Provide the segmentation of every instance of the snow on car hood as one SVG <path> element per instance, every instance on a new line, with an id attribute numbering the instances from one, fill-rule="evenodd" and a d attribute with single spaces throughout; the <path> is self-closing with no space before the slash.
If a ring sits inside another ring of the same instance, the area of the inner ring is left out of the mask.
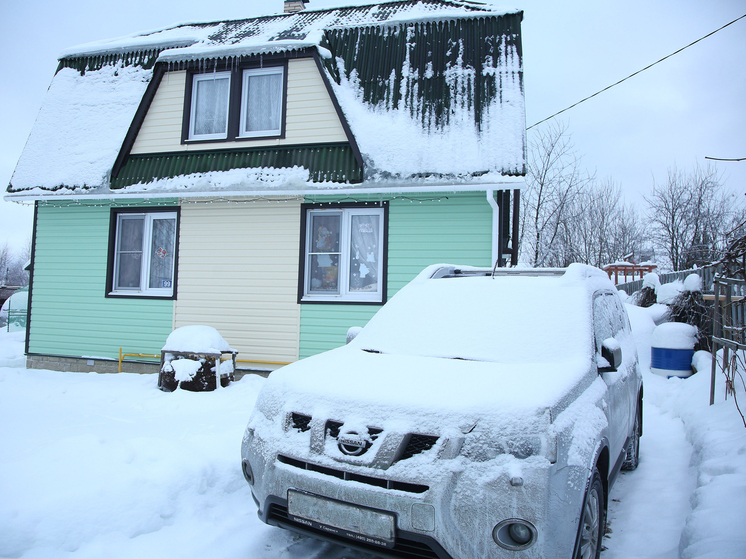
<path id="1" fill-rule="evenodd" d="M 257 403 L 257 410 L 268 418 L 276 417 L 280 413 L 298 412 L 315 417 L 331 418 L 347 422 L 358 420 L 384 428 L 438 430 L 447 424 L 465 430 L 491 415 L 494 423 L 504 425 L 506 418 L 516 419 L 540 416 L 547 409 L 557 405 L 574 386 L 589 384 L 593 379 L 591 361 L 583 354 L 562 359 L 553 364 L 540 363 L 505 364 L 464 360 L 369 353 L 347 346 L 287 366 L 271 374 Z"/>

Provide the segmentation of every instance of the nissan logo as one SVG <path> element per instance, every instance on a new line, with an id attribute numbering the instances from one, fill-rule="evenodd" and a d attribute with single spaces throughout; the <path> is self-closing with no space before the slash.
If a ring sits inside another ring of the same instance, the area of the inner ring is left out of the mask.
<path id="1" fill-rule="evenodd" d="M 359 456 L 365 453 L 370 446 L 365 436 L 352 432 L 350 432 L 341 434 L 337 437 L 338 447 L 343 454 L 350 456 Z"/>

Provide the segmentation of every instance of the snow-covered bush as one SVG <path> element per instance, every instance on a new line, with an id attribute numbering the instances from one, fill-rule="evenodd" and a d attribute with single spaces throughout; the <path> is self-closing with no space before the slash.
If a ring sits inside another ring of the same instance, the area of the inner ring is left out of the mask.
<path id="1" fill-rule="evenodd" d="M 660 281 L 658 276 L 655 272 L 650 272 L 645 275 L 643 279 L 643 286 L 641 290 L 634 294 L 632 303 L 638 306 L 647 308 L 658 302 L 657 297 L 658 288 L 660 287 Z"/>
<path id="2" fill-rule="evenodd" d="M 669 315 L 672 321 L 694 325 L 698 330 L 698 337 L 695 350 L 709 351 L 711 347 L 709 338 L 712 328 L 712 321 L 709 308 L 702 295 L 702 281 L 699 275 L 691 274 L 684 279 L 682 291 L 669 303 L 670 310 Z"/>

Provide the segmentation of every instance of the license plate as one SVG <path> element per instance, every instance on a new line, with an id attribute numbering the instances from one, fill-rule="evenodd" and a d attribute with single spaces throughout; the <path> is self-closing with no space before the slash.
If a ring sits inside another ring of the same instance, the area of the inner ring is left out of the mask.
<path id="1" fill-rule="evenodd" d="M 305 493 L 288 490 L 288 512 L 291 519 L 296 522 L 335 535 L 342 536 L 365 543 L 388 547 L 393 547 L 395 534 L 395 519 L 393 514 L 382 512 L 377 510 L 353 505 Z"/>

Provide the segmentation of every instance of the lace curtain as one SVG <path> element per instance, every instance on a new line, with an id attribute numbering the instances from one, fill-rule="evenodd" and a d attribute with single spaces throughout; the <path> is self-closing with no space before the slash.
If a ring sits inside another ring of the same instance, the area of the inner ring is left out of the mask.
<path id="1" fill-rule="evenodd" d="M 282 97 L 283 75 L 279 73 L 268 74 L 248 75 L 245 87 L 247 87 L 244 128 L 244 132 L 253 132 L 279 130 L 281 123 Z"/>

